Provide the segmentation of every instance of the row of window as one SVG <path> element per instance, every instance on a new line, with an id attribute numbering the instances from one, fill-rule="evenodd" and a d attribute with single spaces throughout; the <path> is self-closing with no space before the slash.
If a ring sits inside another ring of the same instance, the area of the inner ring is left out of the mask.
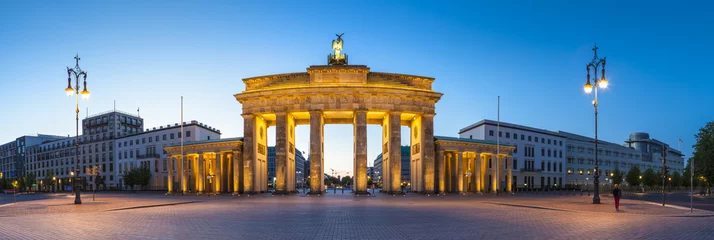
<path id="1" fill-rule="evenodd" d="M 119 147 L 123 147 L 132 146 L 135 144 L 137 145 L 146 143 L 148 138 L 148 142 L 150 143 L 154 141 L 159 142 L 160 140 L 160 136 L 156 135 L 158 136 L 145 138 L 140 139 L 130 140 L 122 142 L 119 143 Z M 171 139 L 169 140 L 173 140 L 176 135 L 179 139 L 182 138 L 182 134 L 183 133 L 179 132 L 175 134 L 176 133 L 164 134 L 162 135 L 162 139 L 165 141 Z M 186 131 L 186 137 L 191 137 L 191 131 Z M 168 137 L 170 139 L 167 139 L 167 135 Z"/>
<path id="2" fill-rule="evenodd" d="M 542 144 L 546 144 L 557 146 L 563 146 L 562 144 L 562 140 L 548 139 L 542 137 L 541 136 L 540 141 Z M 536 143 L 539 142 L 539 138 L 539 137 L 526 136 L 525 134 L 521 134 L 520 136 L 520 140 L 525 141 L 526 137 L 529 142 L 533 142 L 534 138 Z M 518 140 L 520 134 L 507 132 L 505 134 L 505 138 L 510 139 L 511 139 L 511 135 L 513 140 Z M 494 136 L 494 130 L 489 130 L 489 136 Z M 503 137 L 503 132 L 499 130 L 499 137 Z"/>

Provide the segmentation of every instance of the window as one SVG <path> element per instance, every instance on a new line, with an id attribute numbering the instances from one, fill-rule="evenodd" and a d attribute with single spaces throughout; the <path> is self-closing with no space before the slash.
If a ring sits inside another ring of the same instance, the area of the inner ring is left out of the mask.
<path id="1" fill-rule="evenodd" d="M 502 138 L 502 132 L 500 130 L 498 134 L 500 138 L 501 136 Z"/>
<path id="2" fill-rule="evenodd" d="M 547 167 L 547 171 L 551 171 L 551 164 L 552 163 L 548 162 Z"/>
<path id="3" fill-rule="evenodd" d="M 517 159 L 514 158 L 513 161 L 513 167 L 511 168 L 515 169 L 518 169 L 517 164 Z"/>
<path id="4" fill-rule="evenodd" d="M 559 145 L 562 146 L 562 141 L 559 141 Z"/>
<path id="5" fill-rule="evenodd" d="M 551 149 L 548 149 L 548 157 L 551 157 Z"/>
<path id="6" fill-rule="evenodd" d="M 167 140 L 167 136 L 165 133 L 163 136 L 163 140 Z"/>
<path id="7" fill-rule="evenodd" d="M 562 154 L 562 150 L 560 150 L 559 153 L 559 158 L 563 159 L 561 158 L 563 158 Z"/>
<path id="8" fill-rule="evenodd" d="M 548 144 L 551 144 L 551 139 L 548 139 Z"/>
<path id="9" fill-rule="evenodd" d="M 516 140 L 518 139 L 518 135 L 515 133 L 513 133 L 513 139 L 517 139 Z"/>
<path id="10" fill-rule="evenodd" d="M 141 140 L 142 144 L 144 144 L 146 143 L 146 138 L 142 138 L 142 142 Z"/>
<path id="11" fill-rule="evenodd" d="M 174 133 L 171 133 L 170 135 L 170 139 L 174 139 Z"/>
<path id="12" fill-rule="evenodd" d="M 535 142 L 538 142 L 539 138 L 537 137 L 535 137 Z"/>
<path id="13" fill-rule="evenodd" d="M 148 139 L 150 144 L 152 141 L 154 139 L 150 137 Z"/>
<path id="14" fill-rule="evenodd" d="M 521 140 L 524 141 L 525 137 L 525 135 L 521 135 Z"/>
<path id="15" fill-rule="evenodd" d="M 532 140 L 531 136 L 528 136 L 528 141 L 532 141 Z"/>
<path id="16" fill-rule="evenodd" d="M 492 168 L 492 162 L 490 157 L 488 163 L 488 168 Z"/>
<path id="17" fill-rule="evenodd" d="M 138 145 L 139 143 L 139 141 L 138 137 L 135 141 L 135 144 Z"/>
<path id="18" fill-rule="evenodd" d="M 541 148 L 541 156 L 545 156 L 545 149 L 543 148 Z"/>
<path id="19" fill-rule="evenodd" d="M 186 131 L 186 137 L 191 137 L 191 131 Z M 491 136 L 493 135 L 492 133 Z"/>
<path id="20" fill-rule="evenodd" d="M 545 162 L 541 162 L 541 170 L 544 170 L 545 168 Z"/>
<path id="21" fill-rule="evenodd" d="M 180 138 L 182 138 L 182 133 L 180 132 L 179 131 L 177 137 Z"/>
<path id="22" fill-rule="evenodd" d="M 545 139 L 543 138 L 541 138 L 541 143 L 545 143 Z"/>
<path id="23" fill-rule="evenodd" d="M 508 132 L 506 132 L 506 138 L 510 138 L 510 133 Z"/>

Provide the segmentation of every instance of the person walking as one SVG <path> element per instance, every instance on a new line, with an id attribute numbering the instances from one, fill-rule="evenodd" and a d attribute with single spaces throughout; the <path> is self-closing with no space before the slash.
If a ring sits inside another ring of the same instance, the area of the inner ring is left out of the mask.
<path id="1" fill-rule="evenodd" d="M 615 202 L 616 211 L 619 212 L 619 204 L 621 195 L 621 191 L 619 188 L 619 184 L 615 184 L 614 183 L 612 192 Z"/>

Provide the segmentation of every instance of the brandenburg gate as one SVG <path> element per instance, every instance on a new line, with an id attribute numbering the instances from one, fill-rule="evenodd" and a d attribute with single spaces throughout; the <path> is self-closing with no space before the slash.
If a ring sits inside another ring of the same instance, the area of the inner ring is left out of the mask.
<path id="1" fill-rule="evenodd" d="M 310 125 L 310 193 L 319 193 L 323 192 L 324 154 L 324 124 L 354 124 L 354 186 L 357 193 L 367 193 L 367 124 L 382 125 L 382 151 L 384 158 L 383 191 L 401 191 L 401 126 L 409 126 L 411 133 L 409 143 L 416 151 L 412 151 L 412 159 L 423 165 L 424 172 L 412 170 L 424 175 L 424 179 L 433 179 L 434 169 L 433 119 L 435 114 L 435 104 L 443 94 L 431 90 L 434 78 L 390 73 L 373 72 L 365 65 L 348 65 L 347 54 L 341 53 L 343 42 L 340 34 L 332 45 L 335 53 L 328 56 L 328 65 L 311 66 L 304 72 L 263 76 L 244 79 L 245 91 L 234 96 L 242 105 L 244 124 L 243 156 L 244 188 L 256 192 L 267 192 L 267 127 L 276 127 L 276 192 L 295 192 L 295 162 L 294 157 L 295 125 Z M 434 188 L 434 181 L 424 181 L 422 186 L 416 186 L 431 192 Z"/>
<path id="2" fill-rule="evenodd" d="M 198 178 L 209 175 L 217 177 L 217 182 L 209 185 L 218 192 L 249 193 L 268 192 L 268 127 L 275 127 L 276 161 L 275 193 L 296 193 L 295 140 L 295 126 L 300 125 L 310 125 L 309 157 L 310 161 L 309 194 L 321 194 L 324 190 L 324 124 L 353 124 L 354 159 L 354 193 L 367 195 L 367 123 L 382 126 L 381 136 L 383 161 L 382 178 L 382 190 L 389 193 L 401 192 L 401 146 L 409 143 L 411 159 L 409 183 L 413 192 L 431 193 L 496 191 L 503 180 L 509 192 L 511 188 L 511 167 L 508 161 L 504 161 L 515 147 L 501 145 L 498 150 L 496 144 L 484 141 L 434 136 L 435 103 L 444 95 L 431 89 L 434 78 L 410 75 L 369 71 L 369 67 L 362 65 L 348 65 L 348 56 L 342 52 L 343 40 L 339 34 L 332 44 L 334 53 L 328 55 L 328 65 L 309 66 L 305 72 L 289 73 L 255 77 L 243 79 L 245 90 L 233 96 L 242 104 L 242 116 L 244 120 L 244 137 L 231 144 L 220 144 L 213 141 L 193 144 L 189 153 L 179 153 L 179 147 L 167 148 L 180 167 L 184 166 L 179 174 L 179 189 L 186 193 L 187 185 L 200 186 L 202 182 Z M 196 183 L 186 183 L 192 173 L 185 171 L 197 161 Z M 408 140 L 402 138 L 401 126 L 407 126 L 410 132 Z M 212 170 L 213 166 L 222 166 Z"/>

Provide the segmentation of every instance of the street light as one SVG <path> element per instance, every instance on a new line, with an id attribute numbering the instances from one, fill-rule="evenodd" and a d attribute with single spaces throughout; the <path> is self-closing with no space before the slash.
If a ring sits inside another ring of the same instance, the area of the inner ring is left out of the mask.
<path id="1" fill-rule="evenodd" d="M 52 183 L 52 190 L 53 194 L 55 192 L 56 184 L 56 178 L 54 175 L 52 178 L 53 182 Z"/>
<path id="2" fill-rule="evenodd" d="M 74 68 L 67 67 L 68 80 L 68 85 L 65 90 L 68 96 L 73 96 L 73 94 L 76 94 L 75 99 L 76 106 L 75 110 L 76 118 L 76 127 L 75 152 L 76 170 L 79 171 L 79 145 L 80 143 L 78 135 L 78 130 L 79 120 L 78 116 L 80 110 L 78 105 L 80 92 L 79 91 L 80 86 L 79 81 L 80 77 L 84 78 L 83 79 L 83 83 L 84 89 L 81 93 L 83 99 L 86 100 L 90 97 L 90 92 L 88 91 L 86 83 L 87 73 L 80 68 L 78 62 L 80 59 L 77 54 L 74 58 L 76 60 L 76 64 Z M 80 191 L 75 190 L 75 204 L 81 204 Z M 75 88 L 72 88 L 71 81 L 72 74 L 75 78 Z M 80 182 L 76 178 L 73 184 L 73 189 L 76 189 L 76 185 Z"/>
<path id="3" fill-rule="evenodd" d="M 593 50 L 594 52 L 594 56 L 590 63 L 586 65 L 587 76 L 585 85 L 584 86 L 584 90 L 588 95 L 594 90 L 594 101 L 592 102 L 595 110 L 595 152 L 594 183 L 593 181 L 594 189 L 593 204 L 600 204 L 599 189 L 599 181 L 598 158 L 598 87 L 604 89 L 608 87 L 608 81 L 605 77 L 605 70 L 606 58 L 599 58 L 597 55 L 598 46 L 594 46 Z M 591 66 L 593 69 L 594 77 L 592 78 L 595 83 L 594 87 L 590 82 L 591 77 L 590 72 Z M 602 75 L 598 79 L 598 70 L 601 66 Z"/>

